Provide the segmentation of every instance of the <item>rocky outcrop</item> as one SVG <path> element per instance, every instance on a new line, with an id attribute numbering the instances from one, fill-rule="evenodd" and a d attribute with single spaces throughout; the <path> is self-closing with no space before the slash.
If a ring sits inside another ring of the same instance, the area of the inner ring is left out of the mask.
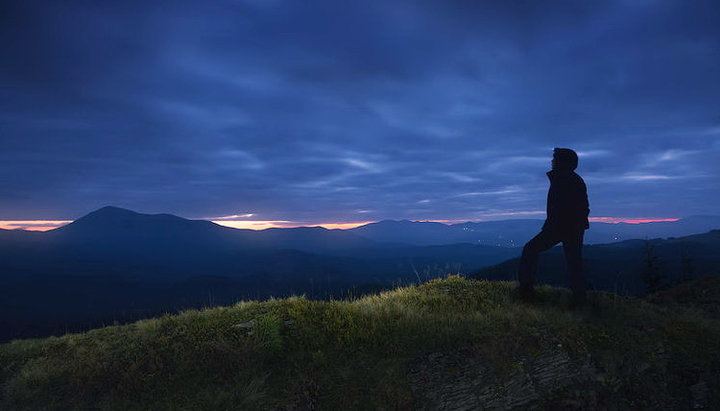
<path id="1" fill-rule="evenodd" d="M 451 354 L 443 353 L 434 353 L 417 363 L 411 371 L 409 377 L 413 391 L 420 400 L 420 409 L 435 410 L 509 410 L 518 409 L 529 410 L 538 408 L 538 403 L 560 390 L 593 379 L 597 374 L 589 360 L 575 361 L 558 345 L 549 350 L 544 350 L 535 356 L 529 355 L 517 359 L 512 363 L 510 372 L 504 373 L 497 372 L 481 358 L 461 352 Z"/>

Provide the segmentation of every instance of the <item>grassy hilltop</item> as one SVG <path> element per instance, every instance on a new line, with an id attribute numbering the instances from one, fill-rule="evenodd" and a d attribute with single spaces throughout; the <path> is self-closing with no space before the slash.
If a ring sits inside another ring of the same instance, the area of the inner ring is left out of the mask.
<path id="1" fill-rule="evenodd" d="M 59 337 L 16 341 L 0 346 L 0 409 L 101 409 L 206 410 L 467 409 L 691 409 L 695 408 L 720 409 L 720 318 L 708 297 L 699 308 L 693 305 L 694 287 L 647 299 L 627 298 L 604 293 L 592 294 L 593 306 L 579 311 L 568 310 L 569 290 L 544 286 L 539 288 L 540 301 L 531 305 L 518 302 L 513 283 L 478 281 L 452 277 L 348 301 L 313 301 L 298 297 L 257 302 L 241 302 L 233 306 L 192 311 Z M 703 289 L 715 291 L 700 294 L 718 296 L 719 277 L 701 280 Z"/>

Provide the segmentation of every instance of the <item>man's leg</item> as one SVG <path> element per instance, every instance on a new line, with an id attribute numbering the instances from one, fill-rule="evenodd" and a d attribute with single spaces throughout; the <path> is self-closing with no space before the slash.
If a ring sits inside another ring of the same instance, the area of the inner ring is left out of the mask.
<path id="1" fill-rule="evenodd" d="M 537 266 L 538 257 L 539 253 L 548 250 L 558 243 L 560 240 L 557 236 L 549 231 L 543 230 L 524 246 L 518 270 L 518 278 L 520 285 L 520 292 L 522 297 L 528 298 L 532 295 L 532 291 L 535 283 L 535 277 Z"/>
<path id="2" fill-rule="evenodd" d="M 583 305 L 586 300 L 586 282 L 583 274 L 582 265 L 582 251 L 584 231 L 580 231 L 567 236 L 563 241 L 563 245 L 570 282 L 570 287 L 573 292 L 574 305 Z"/>

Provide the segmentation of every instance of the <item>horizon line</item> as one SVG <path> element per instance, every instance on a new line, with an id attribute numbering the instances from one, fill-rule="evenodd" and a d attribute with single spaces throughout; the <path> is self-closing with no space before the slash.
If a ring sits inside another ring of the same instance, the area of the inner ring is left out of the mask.
<path id="1" fill-rule="evenodd" d="M 346 230 L 369 224 L 388 220 L 372 220 L 357 222 L 325 223 L 309 223 L 300 221 L 282 220 L 238 220 L 216 219 L 196 219 L 212 222 L 219 225 L 231 228 L 259 231 L 272 228 L 322 227 L 328 229 L 337 229 Z M 0 220 L 0 229 L 28 231 L 49 231 L 71 223 L 76 220 Z M 647 218 L 625 217 L 589 217 L 590 222 L 617 224 L 623 223 L 628 224 L 640 224 L 658 222 L 675 222 L 682 218 Z M 499 220 L 439 219 L 422 219 L 412 220 L 404 219 L 394 221 L 428 222 L 435 222 L 449 225 L 470 222 L 477 223 L 495 221 L 507 221 L 513 219 Z"/>

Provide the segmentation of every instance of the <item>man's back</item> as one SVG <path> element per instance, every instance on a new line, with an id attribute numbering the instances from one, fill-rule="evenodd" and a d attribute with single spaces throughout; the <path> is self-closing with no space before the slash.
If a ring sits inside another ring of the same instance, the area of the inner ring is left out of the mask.
<path id="1" fill-rule="evenodd" d="M 547 204 L 547 217 L 543 229 L 546 230 L 555 230 L 563 232 L 582 230 L 589 228 L 589 206 L 586 186 L 582 178 L 573 171 L 553 170 L 547 173 L 551 183 L 548 191 Z"/>

